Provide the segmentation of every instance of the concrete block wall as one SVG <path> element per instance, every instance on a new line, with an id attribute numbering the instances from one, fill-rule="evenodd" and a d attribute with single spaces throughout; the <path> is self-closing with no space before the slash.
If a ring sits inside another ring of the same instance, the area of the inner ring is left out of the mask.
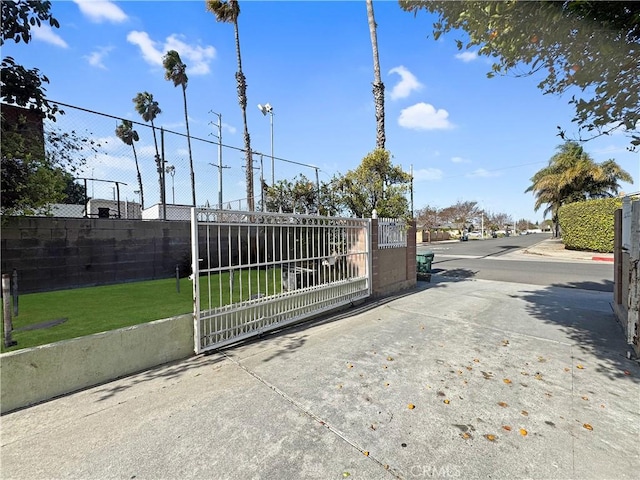
<path id="1" fill-rule="evenodd" d="M 193 316 L 189 314 L 138 325 L 2 354 L 0 358 L 0 400 L 1 414 L 135 373 L 163 364 L 186 358 L 194 354 Z"/>
<path id="2" fill-rule="evenodd" d="M 191 243 L 189 222 L 173 222 L 91 218 L 85 219 L 40 217 L 12 217 L 3 219 L 1 247 L 1 269 L 3 273 L 10 273 L 16 268 L 18 272 L 20 294 L 95 285 L 164 278 L 172 277 L 178 264 L 185 271 L 190 262 Z M 185 276 L 191 272 L 181 271 Z"/>

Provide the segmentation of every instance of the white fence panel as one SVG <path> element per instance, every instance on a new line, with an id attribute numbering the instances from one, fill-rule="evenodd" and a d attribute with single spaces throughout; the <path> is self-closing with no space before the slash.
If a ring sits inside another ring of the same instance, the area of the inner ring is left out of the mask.
<path id="1" fill-rule="evenodd" d="M 370 257 L 369 252 L 370 220 L 302 215 L 192 208 L 192 236 L 195 339 L 196 353 L 221 347 L 341 306 L 370 295 Z"/>

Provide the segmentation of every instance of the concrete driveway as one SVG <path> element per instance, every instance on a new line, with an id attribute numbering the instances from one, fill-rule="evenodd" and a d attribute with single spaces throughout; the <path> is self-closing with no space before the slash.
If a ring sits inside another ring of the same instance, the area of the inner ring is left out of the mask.
<path id="1" fill-rule="evenodd" d="M 612 313 L 609 293 L 478 280 L 455 280 L 434 276 L 432 282 L 412 293 L 226 350 L 150 371 L 2 416 L 1 478 L 244 479 L 382 479 L 389 478 L 616 479 L 637 478 L 640 471 L 640 365 L 626 358 L 627 345 Z"/>

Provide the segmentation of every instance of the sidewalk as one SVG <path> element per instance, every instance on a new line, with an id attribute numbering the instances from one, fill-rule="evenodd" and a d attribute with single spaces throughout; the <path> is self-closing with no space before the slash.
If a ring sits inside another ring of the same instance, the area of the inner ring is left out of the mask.
<path id="1" fill-rule="evenodd" d="M 640 366 L 636 360 L 627 360 L 624 337 L 611 312 L 609 293 L 478 280 L 459 280 L 434 276 L 432 282 L 405 296 L 352 310 L 340 315 L 216 353 L 159 368 L 3 416 L 0 454 L 1 478 L 156 479 L 374 479 L 410 478 L 576 479 L 636 479 L 640 466 Z"/>
<path id="2" fill-rule="evenodd" d="M 614 262 L 614 257 L 613 253 L 604 253 L 570 250 L 566 249 L 561 239 L 550 238 L 524 250 L 523 253 L 530 255 L 537 255 L 570 260 L 587 260 L 609 262 Z"/>

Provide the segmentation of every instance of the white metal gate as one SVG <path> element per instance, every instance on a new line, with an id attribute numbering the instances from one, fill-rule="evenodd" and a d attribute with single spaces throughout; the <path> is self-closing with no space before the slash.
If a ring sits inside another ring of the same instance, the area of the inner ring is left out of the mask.
<path id="1" fill-rule="evenodd" d="M 199 353 L 224 346 L 338 307 L 369 296 L 371 290 L 370 271 L 370 220 L 289 214 L 220 210 L 192 208 L 192 252 L 195 352 Z"/>

